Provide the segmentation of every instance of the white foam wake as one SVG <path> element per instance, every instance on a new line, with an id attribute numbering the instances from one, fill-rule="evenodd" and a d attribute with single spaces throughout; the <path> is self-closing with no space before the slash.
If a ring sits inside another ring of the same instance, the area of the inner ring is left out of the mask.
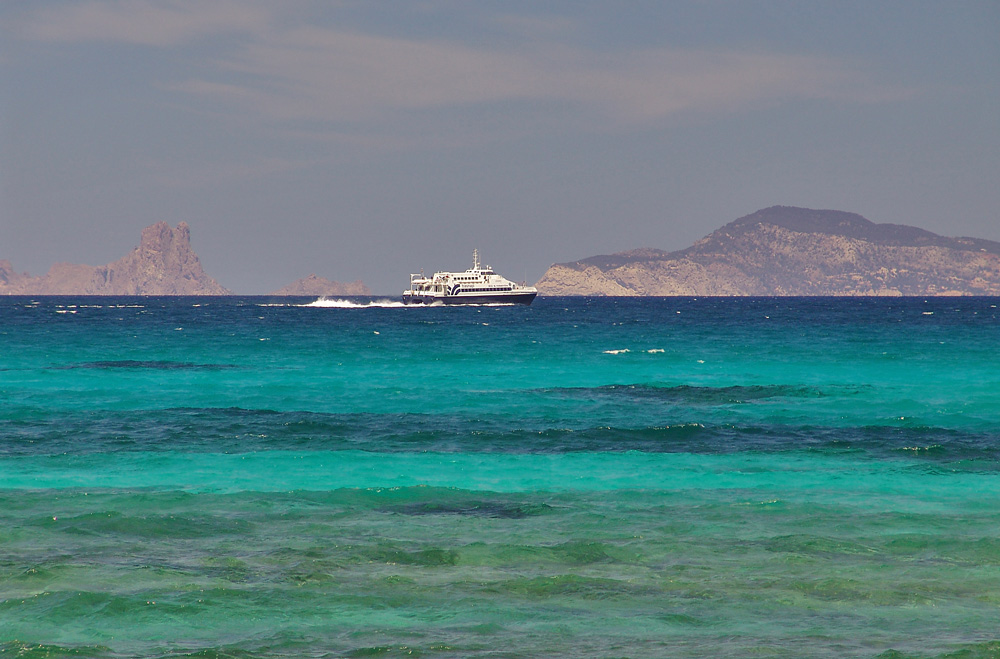
<path id="1" fill-rule="evenodd" d="M 333 299 L 322 297 L 310 303 L 297 306 L 324 308 L 401 308 L 409 306 L 400 301 L 388 299 L 381 299 L 363 302 L 337 298 Z"/>
<path id="2" fill-rule="evenodd" d="M 406 304 L 401 301 L 385 298 L 361 302 L 353 300 L 338 298 L 328 298 L 322 297 L 312 302 L 304 304 L 274 303 L 259 303 L 258 306 L 265 307 L 283 307 L 288 306 L 301 307 L 324 308 L 363 309 L 372 308 L 436 308 L 448 306 L 441 302 L 435 302 L 420 304 Z M 520 306 L 516 303 L 504 302 L 496 303 L 462 304 L 456 306 L 463 307 L 495 307 Z"/>

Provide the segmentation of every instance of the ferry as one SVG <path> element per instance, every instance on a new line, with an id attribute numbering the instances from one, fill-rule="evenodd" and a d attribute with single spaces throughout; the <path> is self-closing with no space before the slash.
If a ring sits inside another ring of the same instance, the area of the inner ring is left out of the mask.
<path id="1" fill-rule="evenodd" d="M 410 289 L 403 291 L 403 301 L 407 304 L 519 304 L 530 305 L 538 293 L 535 287 L 513 282 L 494 272 L 490 266 L 481 267 L 478 250 L 473 251 L 473 267 L 463 272 L 437 272 L 430 278 L 421 273 L 410 275 Z"/>

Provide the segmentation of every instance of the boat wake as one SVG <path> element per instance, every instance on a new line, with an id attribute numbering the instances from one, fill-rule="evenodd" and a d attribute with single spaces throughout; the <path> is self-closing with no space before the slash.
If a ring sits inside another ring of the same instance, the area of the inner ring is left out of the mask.
<path id="1" fill-rule="evenodd" d="M 312 302 L 296 306 L 306 307 L 325 308 L 404 308 L 409 306 L 400 301 L 387 298 L 361 302 L 347 299 L 322 297 Z"/>

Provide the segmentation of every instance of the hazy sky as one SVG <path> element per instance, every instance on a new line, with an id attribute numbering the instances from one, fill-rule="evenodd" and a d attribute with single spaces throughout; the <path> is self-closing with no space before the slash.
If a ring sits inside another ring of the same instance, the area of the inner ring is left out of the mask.
<path id="1" fill-rule="evenodd" d="M 875 222 L 909 223 L 941 234 L 1000 239 L 1000 2 L 704 0 L 687 2 L 483 1 L 350 2 L 290 0 L 34 1 L 0 1 L 0 257 L 37 276 L 59 260 L 101 266 L 136 246 L 141 228 L 160 220 L 190 223 L 195 247 L 207 272 L 236 293 L 265 293 L 311 273 L 343 281 L 362 279 L 377 293 L 400 294 L 411 271 L 468 268 L 473 247 L 510 279 L 535 281 L 550 264 L 639 247 L 680 249 L 739 216 L 776 204 L 855 211 Z"/>

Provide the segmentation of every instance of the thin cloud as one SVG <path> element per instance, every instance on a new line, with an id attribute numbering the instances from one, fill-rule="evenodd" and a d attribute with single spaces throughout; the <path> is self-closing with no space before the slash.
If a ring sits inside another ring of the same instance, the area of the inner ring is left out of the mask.
<path id="1" fill-rule="evenodd" d="M 514 32 L 548 32 L 548 39 L 521 37 L 506 47 L 471 45 L 448 39 L 414 39 L 304 24 L 294 11 L 271 15 L 272 6 L 245 0 L 111 0 L 104 2 L 93 0 L 38 10 L 21 21 L 19 33 L 35 40 L 67 42 L 105 41 L 169 48 L 187 47 L 189 41 L 236 32 L 242 37 L 220 47 L 208 70 L 181 81 L 158 81 L 156 86 L 182 93 L 190 99 L 207 99 L 270 121 L 366 125 L 439 110 L 496 109 L 514 103 L 551 123 L 617 125 L 652 122 L 686 111 L 731 112 L 765 103 L 776 103 L 793 99 L 819 99 L 866 103 L 901 97 L 907 91 L 874 83 L 870 76 L 842 62 L 827 58 L 773 53 L 657 48 L 617 53 L 599 53 L 560 42 L 560 33 L 572 32 L 572 22 L 500 16 L 493 21 L 511 25 Z"/>
<path id="2" fill-rule="evenodd" d="M 684 111 L 734 111 L 748 104 L 797 98 L 871 102 L 899 96 L 903 90 L 883 87 L 836 61 L 816 57 L 753 53 L 654 49 L 619 55 L 595 54 L 582 49 L 556 45 L 514 51 L 490 50 L 444 41 L 420 41 L 304 27 L 249 44 L 222 65 L 219 77 L 237 76 L 244 80 L 240 95 L 262 115 L 283 120 L 363 121 L 399 112 L 511 102 L 558 103 L 575 111 L 621 122 L 651 121 Z M 193 92 L 212 93 L 211 81 L 189 81 L 183 88 Z M 233 90 L 222 88 L 221 93 L 234 97 Z"/>
<path id="3" fill-rule="evenodd" d="M 238 32 L 260 32 L 266 29 L 270 14 L 259 6 L 234 0 L 193 1 L 187 0 L 166 0 L 155 2 L 148 0 L 118 0 L 110 2 L 82 2 L 41 9 L 21 19 L 17 27 L 22 37 L 49 42 L 74 42 L 95 41 L 116 42 L 159 47 L 178 45 L 194 39 L 221 33 Z"/>

